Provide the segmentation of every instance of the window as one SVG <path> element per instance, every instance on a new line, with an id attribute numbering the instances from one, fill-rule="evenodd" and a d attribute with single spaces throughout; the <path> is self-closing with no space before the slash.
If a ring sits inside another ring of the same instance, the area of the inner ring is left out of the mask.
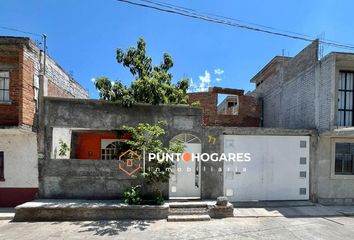
<path id="1" fill-rule="evenodd" d="M 353 163 L 354 155 L 354 143 L 336 143 L 335 146 L 335 174 L 338 175 L 354 175 L 354 167 Z"/>
<path id="2" fill-rule="evenodd" d="M 217 105 L 217 113 L 223 115 L 238 115 L 238 96 L 236 95 L 222 94 L 218 94 L 217 99 L 218 100 Z"/>
<path id="3" fill-rule="evenodd" d="M 340 72 L 338 91 L 338 111 L 337 122 L 338 126 L 353 126 L 353 116 L 354 118 L 353 109 L 353 100 L 354 102 L 353 93 L 353 89 L 354 73 L 352 72 Z"/>
<path id="4" fill-rule="evenodd" d="M 228 108 L 235 107 L 237 105 L 236 101 L 234 102 L 228 102 Z"/>
<path id="5" fill-rule="evenodd" d="M 4 177 L 4 152 L 0 152 L 0 181 L 4 181 L 5 180 Z"/>
<path id="6" fill-rule="evenodd" d="M 118 141 L 116 141 L 109 144 L 103 149 L 101 149 L 101 160 L 118 160 L 119 156 L 119 155 L 123 153 L 129 149 L 129 145 L 124 142 L 126 141 L 120 140 Z"/>
<path id="7" fill-rule="evenodd" d="M 9 94 L 9 72 L 0 72 L 0 102 L 6 102 L 10 101 Z"/>

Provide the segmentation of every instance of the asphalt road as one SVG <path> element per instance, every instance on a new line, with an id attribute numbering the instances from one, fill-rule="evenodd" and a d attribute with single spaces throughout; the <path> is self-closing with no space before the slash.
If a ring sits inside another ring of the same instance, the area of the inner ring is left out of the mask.
<path id="1" fill-rule="evenodd" d="M 166 220 L 152 221 L 107 221 L 85 222 L 55 222 L 15 223 L 4 220 L 0 221 L 0 239 L 5 240 L 34 239 L 32 240 L 63 239 L 137 239 L 141 240 L 150 239 L 256 239 L 324 239 L 332 240 L 337 239 L 343 240 L 346 239 L 350 240 L 354 239 L 354 217 L 301 218 L 271 217 L 253 217 L 251 218 L 230 218 L 219 220 L 213 220 L 206 222 L 167 222 Z"/>

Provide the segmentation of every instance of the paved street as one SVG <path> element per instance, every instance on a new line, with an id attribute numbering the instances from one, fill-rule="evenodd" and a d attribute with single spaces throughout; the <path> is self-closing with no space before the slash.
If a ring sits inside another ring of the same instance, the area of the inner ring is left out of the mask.
<path id="1" fill-rule="evenodd" d="M 87 222 L 58 222 L 24 223 L 13 223 L 4 220 L 0 221 L 0 239 L 8 240 L 13 239 L 31 239 L 35 240 L 48 239 L 137 239 L 141 240 L 144 239 L 288 239 L 327 239 L 331 240 L 336 239 L 353 239 L 354 233 L 354 217 L 305 218 L 267 217 L 260 217 L 258 218 L 231 218 L 220 220 L 212 220 L 208 222 L 184 222 L 172 223 L 164 220 L 156 221 L 109 221 Z"/>

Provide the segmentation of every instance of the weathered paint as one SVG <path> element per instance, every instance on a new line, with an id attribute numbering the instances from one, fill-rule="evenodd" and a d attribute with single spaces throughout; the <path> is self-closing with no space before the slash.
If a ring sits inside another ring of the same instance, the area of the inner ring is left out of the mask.
<path id="1" fill-rule="evenodd" d="M 37 145 L 36 135 L 30 132 L 26 132 L 22 130 L 14 130 L 10 131 L 6 130 L 0 130 L 0 151 L 4 151 L 4 175 L 5 181 L 0 181 L 0 207 L 11 206 L 30 200 L 33 200 L 36 194 L 38 187 L 38 168 Z"/>
<path id="2" fill-rule="evenodd" d="M 38 192 L 38 188 L 0 188 L 0 207 L 14 207 L 20 204 L 30 201 L 34 200 L 36 197 Z"/>

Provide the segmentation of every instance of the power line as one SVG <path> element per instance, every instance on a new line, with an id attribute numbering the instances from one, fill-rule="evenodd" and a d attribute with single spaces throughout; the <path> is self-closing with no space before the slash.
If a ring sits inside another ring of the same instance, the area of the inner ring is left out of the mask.
<path id="1" fill-rule="evenodd" d="M 294 34 L 305 37 L 311 38 L 314 36 L 311 36 L 294 32 L 280 29 L 259 24 L 251 22 L 233 18 L 223 16 L 211 13 L 201 12 L 199 12 L 193 9 L 189 8 L 182 7 L 175 5 L 162 2 L 156 2 L 148 0 L 141 0 L 139 1 L 146 2 L 164 7 L 170 7 L 176 10 L 184 11 L 188 13 L 192 13 L 191 12 L 199 14 L 205 14 L 211 16 L 218 17 L 223 19 L 235 21 L 252 25 L 256 26 L 273 30 L 285 32 L 289 33 Z"/>
<path id="2" fill-rule="evenodd" d="M 224 16 L 211 13 L 204 12 L 199 12 L 194 9 L 188 8 L 183 7 L 167 3 L 157 1 L 145 0 L 140 0 L 140 1 L 149 3 L 165 7 L 169 7 L 174 8 L 177 10 L 188 12 L 188 11 L 193 12 L 199 14 L 204 14 L 228 20 L 230 20 L 243 23 L 268 29 L 277 31 L 282 32 L 293 34 L 300 36 L 306 37 L 307 38 L 311 38 L 315 39 L 316 37 L 304 34 L 286 30 L 272 27 L 260 24 L 242 20 L 234 18 L 226 17 Z M 324 41 L 341 44 L 347 45 L 351 47 L 354 47 L 354 45 L 353 44 L 343 43 L 336 41 L 328 39 L 323 38 Z"/>
<path id="3" fill-rule="evenodd" d="M 14 28 L 4 26 L 0 26 L 1 29 L 5 29 L 6 30 L 18 32 L 22 33 L 36 36 L 40 37 L 44 36 L 42 34 L 31 32 L 21 30 Z"/>
<path id="4" fill-rule="evenodd" d="M 220 16 L 218 17 L 211 17 L 209 13 L 209 15 L 205 15 L 200 14 L 194 10 L 185 8 L 170 4 L 166 4 L 161 2 L 156 2 L 149 0 L 139 0 L 146 3 L 141 3 L 128 0 L 116 0 L 116 1 L 140 7 L 142 7 L 168 13 L 201 20 L 214 23 L 226 25 L 233 27 L 245 29 L 269 34 L 279 36 L 300 40 L 311 42 L 315 40 L 313 37 L 306 35 L 277 29 L 269 27 L 263 25 L 248 23 L 253 25 L 257 25 L 259 27 L 254 27 L 244 24 L 239 24 L 234 21 L 240 21 L 242 20 L 233 19 Z M 334 41 L 328 40 L 321 40 L 320 43 L 335 47 L 349 49 L 354 51 L 354 45 L 350 44 L 346 44 Z"/>

